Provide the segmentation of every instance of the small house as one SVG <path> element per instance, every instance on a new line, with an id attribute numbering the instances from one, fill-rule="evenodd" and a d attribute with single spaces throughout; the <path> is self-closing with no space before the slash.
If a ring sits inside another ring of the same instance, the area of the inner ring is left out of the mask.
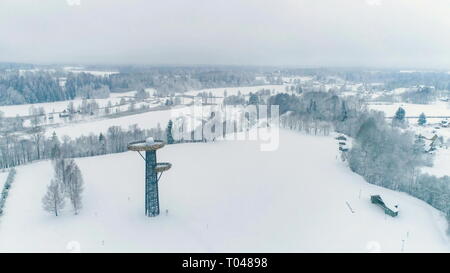
<path id="1" fill-rule="evenodd" d="M 443 138 L 438 136 L 435 132 L 431 138 L 426 137 L 422 135 L 418 135 L 417 137 L 418 139 L 422 139 L 425 142 L 424 147 L 424 151 L 428 153 L 430 153 L 434 152 L 437 148 L 441 148 L 445 147 L 445 145 L 443 141 Z"/>
<path id="2" fill-rule="evenodd" d="M 444 145 L 443 141 L 441 137 L 439 137 L 435 134 L 430 140 L 431 140 L 430 146 L 429 144 L 430 149 L 434 150 L 438 147 L 442 147 Z"/>
<path id="3" fill-rule="evenodd" d="M 371 203 L 372 203 L 382 208 L 386 214 L 392 217 L 396 217 L 398 214 L 398 205 L 392 206 L 388 206 L 383 200 L 380 195 L 372 195 L 371 198 Z"/>
<path id="4" fill-rule="evenodd" d="M 69 112 L 68 114 L 67 110 L 62 111 L 64 112 L 59 113 L 59 116 L 60 118 L 69 117 Z"/>

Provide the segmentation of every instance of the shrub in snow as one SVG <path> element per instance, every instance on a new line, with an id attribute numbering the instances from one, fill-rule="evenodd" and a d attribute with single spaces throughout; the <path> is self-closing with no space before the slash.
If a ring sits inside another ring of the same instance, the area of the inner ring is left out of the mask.
<path id="1" fill-rule="evenodd" d="M 0 202 L 0 215 L 2 215 L 4 210 L 4 206 L 6 202 L 6 198 L 8 197 L 9 193 L 9 189 L 10 189 L 13 182 L 16 174 L 16 170 L 15 169 L 11 169 L 9 173 L 5 183 L 4 184 L 3 189 L 1 193 Z"/>

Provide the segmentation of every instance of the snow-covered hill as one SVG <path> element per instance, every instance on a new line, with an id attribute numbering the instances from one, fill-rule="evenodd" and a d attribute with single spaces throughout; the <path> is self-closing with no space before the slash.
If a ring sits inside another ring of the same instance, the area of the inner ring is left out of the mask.
<path id="1" fill-rule="evenodd" d="M 355 252 L 380 251 L 391 252 L 416 251 L 449 252 L 450 248 L 444 235 L 445 223 L 437 211 L 421 201 L 403 194 L 368 184 L 359 176 L 353 173 L 339 160 L 336 140 L 331 137 L 314 137 L 281 130 L 279 150 L 272 152 L 260 152 L 259 142 L 241 141 L 224 141 L 212 143 L 170 145 L 158 151 L 158 160 L 174 163 L 172 169 L 162 176 L 160 184 L 161 215 L 155 218 L 144 217 L 143 191 L 144 163 L 138 154 L 132 152 L 88 158 L 76 159 L 85 179 L 84 206 L 80 215 L 73 216 L 68 208 L 61 216 L 55 217 L 42 210 L 41 201 L 53 172 L 50 162 L 46 161 L 17 168 L 17 176 L 6 205 L 5 214 L 0 220 L 0 251 L 41 251 L 64 252 L 79 246 L 82 252 L 300 252 Z M 395 218 L 387 217 L 382 210 L 370 203 L 370 194 L 378 194 L 399 204 L 400 214 Z"/>

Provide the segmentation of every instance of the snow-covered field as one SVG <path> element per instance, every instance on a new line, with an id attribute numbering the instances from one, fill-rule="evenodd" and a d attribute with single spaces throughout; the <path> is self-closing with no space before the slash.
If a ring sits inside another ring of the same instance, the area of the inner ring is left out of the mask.
<path id="1" fill-rule="evenodd" d="M 417 135 L 421 135 L 426 137 L 429 139 L 435 135 L 444 137 L 444 142 L 447 142 L 450 138 L 450 128 L 446 128 L 439 125 L 440 121 L 449 120 L 445 118 L 428 118 L 431 116 L 450 116 L 450 103 L 440 101 L 432 104 L 416 104 L 404 103 L 382 104 L 369 104 L 369 108 L 372 109 L 385 112 L 386 116 L 390 117 L 394 116 L 396 111 L 400 107 L 404 108 L 406 112 L 406 116 L 418 116 L 423 112 L 428 117 L 426 126 L 418 126 L 417 119 L 408 119 L 409 126 L 408 129 L 412 131 Z M 423 168 L 423 171 L 430 174 L 438 176 L 450 175 L 450 167 L 448 163 L 450 162 L 450 149 L 440 148 L 435 153 L 435 157 L 433 166 Z"/>
<path id="2" fill-rule="evenodd" d="M 0 111 L 3 112 L 5 117 L 26 116 L 30 114 L 29 111 L 30 107 L 32 106 L 36 108 L 43 107 L 46 113 L 57 112 L 61 112 L 65 110 L 70 102 L 73 102 L 75 108 L 79 107 L 82 103 L 82 99 L 76 98 L 78 99 L 71 100 L 52 102 L 41 103 L 29 104 L 13 105 L 5 106 L 0 106 Z M 110 98 L 100 99 L 94 99 L 99 105 L 99 107 L 103 107 L 107 106 L 108 102 L 110 101 L 112 105 L 119 103 L 121 99 L 134 96 L 136 91 L 129 91 L 131 92 L 117 93 L 111 93 Z"/>
<path id="3" fill-rule="evenodd" d="M 53 102 L 28 104 L 0 106 L 0 110 L 4 115 L 5 117 L 26 116 L 30 114 L 29 111 L 31 106 L 36 108 L 43 107 L 46 113 L 57 112 L 61 112 L 66 109 L 69 103 L 73 102 L 75 108 L 79 107 L 82 103 L 82 99 L 79 98 L 71 100 Z M 186 92 L 185 95 L 196 95 L 203 92 L 211 93 L 215 96 L 223 97 L 225 89 L 227 91 L 227 95 L 237 95 L 239 91 L 243 95 L 247 95 L 252 92 L 254 93 L 263 89 L 268 89 L 276 93 L 285 92 L 286 85 L 264 85 L 260 86 L 238 87 L 204 89 Z M 99 105 L 99 107 L 106 107 L 109 101 L 113 105 L 120 102 L 121 98 L 129 98 L 134 97 L 136 91 L 128 91 L 130 92 L 115 93 L 111 93 L 109 98 L 101 99 L 94 99 Z M 151 95 L 155 94 L 156 90 L 152 88 L 147 88 L 146 91 Z"/>
<path id="4" fill-rule="evenodd" d="M 90 121 L 75 123 L 69 123 L 59 127 L 48 129 L 45 134 L 50 135 L 54 132 L 60 137 L 66 135 L 73 138 L 83 135 L 87 136 L 92 133 L 95 134 L 103 133 L 107 132 L 108 128 L 112 126 L 118 126 L 126 130 L 131 125 L 135 124 L 142 129 L 147 129 L 156 128 L 159 122 L 161 128 L 165 128 L 168 122 L 176 113 L 185 111 L 188 112 L 188 107 L 173 108 L 175 109 L 152 111 L 140 114 L 130 115 L 117 118 L 107 119 L 99 119 Z"/>
<path id="5" fill-rule="evenodd" d="M 86 117 L 82 120 L 75 120 L 71 122 L 63 118 L 59 118 L 58 115 L 54 115 L 52 120 L 47 120 L 46 123 L 53 126 L 47 129 L 47 135 L 51 135 L 54 132 L 61 137 L 65 135 L 75 137 L 92 133 L 97 134 L 101 132 L 105 133 L 110 126 L 119 126 L 126 129 L 131 125 L 136 124 L 141 128 L 147 129 L 156 127 L 159 122 L 163 128 L 172 116 L 172 110 L 166 110 L 164 111 L 156 111 L 110 119 L 99 119 L 96 117 Z M 51 112 L 60 112 L 66 109 L 70 101 L 60 101 L 56 102 L 5 106 L 1 106 L 0 110 L 7 117 L 14 117 L 17 115 L 24 116 L 29 114 L 30 106 L 36 107 L 43 107 L 47 114 Z M 237 95 L 239 91 L 244 95 L 264 89 L 269 89 L 275 92 L 284 92 L 285 85 L 266 85 L 262 86 L 241 87 L 204 89 L 185 93 L 191 95 L 195 95 L 201 92 L 211 92 L 216 96 L 222 96 L 225 89 L 228 95 Z M 122 98 L 128 98 L 134 96 L 135 91 L 120 93 L 111 93 L 110 98 L 104 99 L 95 99 L 100 107 L 105 107 L 109 101 L 114 105 L 119 102 Z M 124 105 L 113 109 L 113 111 L 119 110 L 124 111 L 128 109 L 129 105 Z M 82 99 L 71 100 L 76 108 L 81 105 Z M 151 102 L 146 102 L 147 106 L 153 107 L 159 104 L 155 101 Z M 155 93 L 154 89 L 149 88 L 145 90 L 151 94 Z M 26 119 L 25 126 L 29 126 L 30 121 Z M 139 103 L 134 107 L 139 108 Z"/>
<path id="6" fill-rule="evenodd" d="M 450 158 L 450 149 L 438 149 L 435 154 L 433 165 L 432 167 L 424 167 L 422 170 L 427 173 L 433 175 L 440 177 L 445 175 L 450 176 L 450 164 L 449 166 Z"/>
<path id="7" fill-rule="evenodd" d="M 311 76 L 289 76 L 287 77 L 282 77 L 283 81 L 291 83 L 297 80 L 297 81 L 304 82 L 311 81 L 315 78 Z"/>
<path id="8" fill-rule="evenodd" d="M 118 126 L 125 130 L 126 130 L 132 125 L 136 125 L 142 129 L 147 129 L 156 128 L 159 123 L 163 131 L 171 118 L 174 122 L 175 119 L 183 116 L 190 119 L 192 115 L 196 115 L 188 122 L 190 126 L 189 129 L 193 129 L 197 126 L 201 125 L 200 117 L 206 118 L 210 116 L 211 111 L 218 110 L 212 106 L 203 106 L 198 108 L 200 113 L 194 112 L 196 107 L 190 106 L 183 106 L 179 105 L 168 110 L 159 110 L 151 111 L 140 114 L 129 115 L 117 118 L 101 119 L 88 120 L 75 123 L 67 123 L 55 128 L 49 128 L 46 132 L 47 136 L 51 136 L 55 132 L 60 137 L 66 135 L 73 138 L 83 135 L 106 133 L 109 127 L 114 126 Z M 233 108 L 232 112 L 239 112 L 239 108 Z"/>
<path id="9" fill-rule="evenodd" d="M 440 101 L 432 104 L 418 104 L 404 103 L 382 104 L 368 104 L 369 108 L 372 109 L 384 112 L 386 116 L 390 117 L 394 116 L 399 107 L 404 108 L 406 112 L 406 116 L 419 116 L 423 112 L 427 116 L 450 116 L 450 103 Z"/>
<path id="10" fill-rule="evenodd" d="M 263 89 L 274 91 L 276 93 L 285 92 L 286 85 L 262 85 L 260 86 L 256 86 L 238 87 L 216 88 L 196 90 L 194 91 L 190 91 L 183 94 L 190 95 L 196 95 L 203 92 L 209 93 L 211 92 L 214 96 L 218 96 L 223 97 L 225 91 L 227 92 L 227 96 L 233 95 L 237 95 L 239 92 L 243 95 L 247 95 L 250 93 L 255 93 Z"/>
<path id="11" fill-rule="evenodd" d="M 369 251 L 400 252 L 403 244 L 404 251 L 449 252 L 450 246 L 444 235 L 445 222 L 438 212 L 422 201 L 403 194 L 368 184 L 359 176 L 351 172 L 339 159 L 336 140 L 331 137 L 314 137 L 281 130 L 279 150 L 272 152 L 261 152 L 258 141 L 220 141 L 213 143 L 170 145 L 158 151 L 158 160 L 174 163 L 172 169 L 162 176 L 160 184 L 161 215 L 155 218 L 144 217 L 144 162 L 138 154 L 132 152 L 95 157 L 76 159 L 85 179 L 84 207 L 79 215 L 73 216 L 68 208 L 58 218 L 47 213 L 41 207 L 41 199 L 53 174 L 50 162 L 46 161 L 18 167 L 16 179 L 6 203 L 5 214 L 0 221 L 0 251 L 64 252 L 79 248 L 83 252 L 348 252 L 365 252 Z M 401 212 L 397 218 L 387 217 L 380 208 L 370 203 L 370 194 L 377 194 L 398 204 Z M 353 214 L 345 202 L 352 206 Z"/>
<path id="12" fill-rule="evenodd" d="M 442 127 L 439 123 L 444 120 L 450 120 L 447 118 L 428 118 L 431 116 L 450 116 L 450 103 L 440 101 L 432 104 L 416 104 L 404 103 L 382 104 L 369 104 L 369 108 L 372 109 L 385 112 L 386 116 L 390 117 L 395 116 L 395 113 L 399 107 L 405 108 L 406 116 L 418 116 L 423 112 L 428 117 L 426 126 L 419 126 L 417 123 L 418 119 L 408 119 L 408 130 L 412 131 L 417 135 L 422 135 L 429 139 L 436 135 L 440 137 L 442 136 L 444 140 L 444 147 L 439 147 L 435 152 L 433 167 L 426 167 L 422 168 L 423 171 L 432 175 L 440 176 L 449 175 L 450 177 L 450 149 L 446 148 L 445 145 L 450 138 L 450 128 Z"/>
<path id="13" fill-rule="evenodd" d="M 95 76 L 100 76 L 104 77 L 109 76 L 114 74 L 118 74 L 120 72 L 114 71 L 107 71 L 91 70 L 87 70 L 83 67 L 71 67 L 68 66 L 64 67 L 64 71 L 65 70 L 72 73 L 84 73 L 91 74 Z"/>

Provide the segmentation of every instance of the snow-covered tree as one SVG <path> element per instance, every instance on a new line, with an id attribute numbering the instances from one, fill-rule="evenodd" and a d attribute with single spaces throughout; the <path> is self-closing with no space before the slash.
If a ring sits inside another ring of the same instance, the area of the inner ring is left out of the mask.
<path id="1" fill-rule="evenodd" d="M 67 109 L 67 110 L 70 114 L 74 114 L 76 112 L 74 104 L 71 100 L 68 104 Z"/>
<path id="2" fill-rule="evenodd" d="M 341 106 L 341 110 L 339 118 L 342 122 L 346 120 L 348 117 L 348 111 L 344 101 L 343 101 Z"/>
<path id="3" fill-rule="evenodd" d="M 172 133 L 173 124 L 172 120 L 169 120 L 166 131 L 167 137 L 167 142 L 168 144 L 172 144 L 174 143 L 174 139 Z"/>
<path id="4" fill-rule="evenodd" d="M 67 185 L 66 173 L 67 173 L 66 169 L 70 160 L 71 159 L 59 158 L 53 161 L 54 170 L 55 174 L 54 175 L 58 181 L 62 184 L 62 187 L 61 188 L 64 192 Z"/>
<path id="5" fill-rule="evenodd" d="M 74 161 L 72 160 L 66 169 L 67 171 L 67 187 L 65 191 L 71 203 L 74 212 L 76 216 L 77 215 L 82 206 L 82 201 L 83 183 L 83 179 L 80 170 Z"/>
<path id="6" fill-rule="evenodd" d="M 99 145 L 100 143 L 99 152 L 101 154 L 106 154 L 106 140 L 103 134 L 101 133 L 100 132 L 99 139 Z"/>
<path id="7" fill-rule="evenodd" d="M 63 196 L 69 198 L 71 204 L 75 214 L 79 214 L 78 213 L 82 206 L 82 200 L 81 195 L 83 191 L 83 179 L 79 168 L 73 159 L 60 158 L 53 161 L 55 173 L 55 181 L 58 181 L 60 186 L 60 190 L 63 194 Z"/>
<path id="8" fill-rule="evenodd" d="M 132 100 L 129 105 L 128 110 L 130 112 L 134 112 L 136 109 L 136 104 L 134 100 Z"/>
<path id="9" fill-rule="evenodd" d="M 53 160 L 60 157 L 61 155 L 60 146 L 61 144 L 55 132 L 53 132 L 51 140 L 51 151 L 50 158 Z"/>
<path id="10" fill-rule="evenodd" d="M 426 115 L 422 112 L 419 117 L 418 122 L 419 125 L 421 126 L 425 125 L 427 121 L 426 119 Z"/>
<path id="11" fill-rule="evenodd" d="M 111 101 L 108 101 L 107 106 L 105 108 L 105 114 L 110 114 L 111 112 L 112 105 Z"/>
<path id="12" fill-rule="evenodd" d="M 31 134 L 36 150 L 37 159 L 41 159 L 41 148 L 43 140 L 44 138 L 45 140 L 45 128 L 40 126 L 33 126 L 31 130 Z"/>
<path id="13" fill-rule="evenodd" d="M 64 199 L 64 195 L 62 191 L 62 186 L 61 182 L 57 179 L 53 179 L 50 184 L 47 188 L 47 191 L 45 195 L 42 200 L 42 202 L 44 210 L 50 213 L 55 214 L 55 216 L 58 216 L 59 211 L 63 208 L 65 204 Z"/>
<path id="14" fill-rule="evenodd" d="M 252 105 L 256 105 L 259 104 L 259 98 L 257 94 L 250 93 L 250 95 L 249 99 L 248 104 Z"/>
<path id="15" fill-rule="evenodd" d="M 399 107 L 396 112 L 394 117 L 392 121 L 392 125 L 395 126 L 399 127 L 403 127 L 405 124 L 406 111 L 401 107 Z"/>
<path id="16" fill-rule="evenodd" d="M 144 88 L 140 88 L 140 90 L 139 88 L 135 95 L 135 99 L 139 101 L 146 99 L 150 96 L 149 95 L 145 90 Z"/>

